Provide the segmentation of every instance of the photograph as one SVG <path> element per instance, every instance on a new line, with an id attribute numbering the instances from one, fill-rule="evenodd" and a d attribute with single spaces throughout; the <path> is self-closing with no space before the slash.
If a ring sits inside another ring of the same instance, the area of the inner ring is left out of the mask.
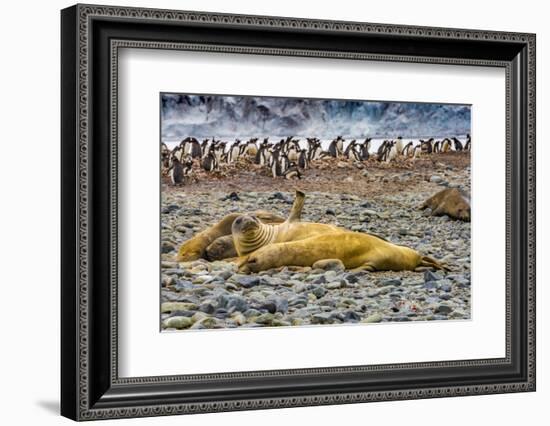
<path id="1" fill-rule="evenodd" d="M 251 9 L 213 5 L 189 10 L 89 4 L 62 5 L 60 25 L 46 25 L 61 57 L 51 74 L 59 84 L 39 84 L 33 95 L 60 86 L 60 120 L 47 115 L 43 133 L 60 132 L 61 149 L 34 156 L 49 170 L 60 162 L 60 204 L 33 199 L 47 193 L 11 185 L 26 199 L 15 203 L 18 216 L 36 213 L 35 205 L 57 206 L 61 262 L 50 262 L 60 275 L 61 292 L 47 292 L 58 301 L 37 297 L 41 303 L 61 308 L 56 318 L 60 344 L 43 370 L 62 377 L 50 381 L 60 393 L 60 415 L 76 421 L 217 413 L 210 416 L 267 415 L 274 409 L 332 405 L 337 419 L 366 402 L 378 421 L 401 411 L 396 406 L 419 408 L 398 420 L 424 419 L 426 404 L 433 405 L 436 418 L 453 413 L 476 413 L 489 404 L 506 424 L 536 417 L 541 400 L 537 363 L 536 248 L 537 175 L 536 171 L 537 95 L 537 47 L 545 38 L 541 20 L 525 19 L 533 7 L 495 14 L 492 7 L 463 8 L 433 16 L 418 7 L 388 8 L 388 13 L 339 5 L 327 10 L 264 8 Z M 15 83 L 13 109 L 28 122 L 28 98 Z M 524 405 L 501 403 L 521 391 Z M 14 252 L 25 253 L 30 240 L 12 226 L 25 247 Z M 20 158 L 21 144 L 9 144 L 17 152 L 5 158 Z M 474 418 L 453 417 L 460 424 L 475 422 Z M 19 302 L 10 318 L 22 318 Z M 14 327 L 16 333 L 36 326 Z M 25 125 L 11 126 L 20 134 Z"/>
<path id="2" fill-rule="evenodd" d="M 161 92 L 159 96 L 160 141 L 160 330 L 164 331 L 343 325 L 367 326 L 376 323 L 471 320 L 471 280 L 471 131 L 472 105 L 395 100 L 331 99 Z"/>

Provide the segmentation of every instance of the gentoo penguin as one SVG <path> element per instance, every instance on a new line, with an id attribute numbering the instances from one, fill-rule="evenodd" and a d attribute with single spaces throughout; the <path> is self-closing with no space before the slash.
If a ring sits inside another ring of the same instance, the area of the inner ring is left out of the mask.
<path id="1" fill-rule="evenodd" d="M 164 169 L 168 169 L 170 165 L 170 151 L 168 147 L 165 143 L 161 143 L 161 162 L 162 166 Z"/>
<path id="2" fill-rule="evenodd" d="M 271 166 L 270 166 L 273 179 L 274 178 L 280 176 L 283 174 L 281 163 L 277 157 L 276 159 L 274 155 L 272 155 Z"/>
<path id="3" fill-rule="evenodd" d="M 278 161 L 281 165 L 281 169 L 283 174 L 289 167 L 290 163 L 288 156 L 284 153 L 283 153 L 278 156 Z"/>
<path id="4" fill-rule="evenodd" d="M 452 138 L 452 139 L 454 143 L 454 147 L 455 151 L 461 151 L 463 150 L 463 146 L 460 140 L 459 140 L 455 137 Z"/>
<path id="5" fill-rule="evenodd" d="M 207 152 L 206 151 L 208 145 L 209 139 L 204 139 L 202 143 L 201 144 L 201 153 Z M 214 144 L 214 137 L 212 140 Z"/>
<path id="6" fill-rule="evenodd" d="M 191 175 L 193 162 L 192 158 L 190 155 L 186 155 L 182 163 L 184 177 L 187 177 Z"/>
<path id="7" fill-rule="evenodd" d="M 446 138 L 442 141 L 441 150 L 441 152 L 445 153 L 450 151 L 451 149 L 451 143 L 450 139 Z"/>
<path id="8" fill-rule="evenodd" d="M 254 158 L 255 157 L 258 150 L 256 143 L 258 139 L 256 138 L 252 138 L 246 143 L 246 147 L 245 149 L 246 155 L 252 158 Z"/>
<path id="9" fill-rule="evenodd" d="M 433 138 L 428 139 L 430 140 L 426 140 L 420 139 L 420 141 L 421 151 L 424 153 L 431 154 L 433 151 Z"/>
<path id="10" fill-rule="evenodd" d="M 351 151 L 351 155 L 353 160 L 356 161 L 361 161 L 363 160 L 363 156 L 361 153 L 361 148 L 359 145 L 355 145 Z"/>
<path id="11" fill-rule="evenodd" d="M 404 157 L 409 157 L 412 153 L 413 146 L 413 142 L 411 141 L 408 143 L 407 143 L 401 151 L 401 155 L 406 156 Z"/>
<path id="12" fill-rule="evenodd" d="M 393 141 L 383 141 L 385 142 L 381 145 L 382 149 L 383 150 L 378 150 L 379 153 L 377 157 L 377 160 L 383 162 L 388 162 L 392 159 L 391 154 L 395 149 L 395 142 Z"/>
<path id="13" fill-rule="evenodd" d="M 379 147 L 377 151 L 377 159 L 378 161 L 382 161 L 382 158 L 387 146 L 390 142 L 391 141 L 385 140 L 384 140 L 382 144 Z"/>
<path id="14" fill-rule="evenodd" d="M 337 139 L 336 147 L 338 152 L 338 156 L 341 156 L 343 153 L 343 144 L 345 140 L 340 136 L 338 136 Z"/>
<path id="15" fill-rule="evenodd" d="M 298 166 L 303 169 L 305 169 L 309 168 L 309 166 L 308 153 L 306 149 L 301 149 L 298 158 Z"/>
<path id="16" fill-rule="evenodd" d="M 266 145 L 262 144 L 261 144 L 254 157 L 254 163 L 259 165 L 263 165 L 264 155 L 263 153 L 266 148 Z"/>
<path id="17" fill-rule="evenodd" d="M 469 133 L 468 133 L 466 137 L 466 143 L 464 149 L 468 151 L 472 150 L 471 149 L 471 137 Z"/>
<path id="18" fill-rule="evenodd" d="M 201 161 L 201 167 L 206 171 L 210 172 L 214 171 L 218 169 L 218 165 L 216 157 L 213 152 L 209 152 Z"/>
<path id="19" fill-rule="evenodd" d="M 439 153 L 440 151 L 440 147 L 441 141 L 435 141 L 434 145 L 433 146 L 433 153 Z"/>
<path id="20" fill-rule="evenodd" d="M 239 148 L 240 140 L 237 139 L 236 141 L 232 143 L 228 153 L 227 162 L 229 164 L 233 163 L 239 156 L 240 146 Z"/>
<path id="21" fill-rule="evenodd" d="M 321 158 L 321 155 L 323 151 L 319 140 L 314 140 L 311 144 L 311 145 L 308 152 L 308 159 L 309 161 L 313 161 L 318 159 Z"/>
<path id="22" fill-rule="evenodd" d="M 247 143 L 243 143 L 242 145 L 239 145 L 239 149 L 238 154 L 239 157 L 243 156 L 245 154 L 247 147 Z"/>
<path id="23" fill-rule="evenodd" d="M 184 175 L 184 169 L 182 164 L 178 158 L 174 156 L 172 158 L 172 166 L 170 172 L 170 178 L 173 185 L 179 185 L 183 183 Z"/>
<path id="24" fill-rule="evenodd" d="M 290 162 L 292 163 L 289 163 L 289 167 L 285 170 L 283 174 L 286 180 L 287 179 L 292 179 L 294 178 L 301 179 L 301 174 L 298 168 L 294 162 Z"/>
<path id="25" fill-rule="evenodd" d="M 355 139 L 353 139 L 348 145 L 345 150 L 344 153 L 344 157 L 348 158 L 349 160 L 351 153 L 352 149 L 353 150 L 357 143 Z"/>
<path id="26" fill-rule="evenodd" d="M 293 143 L 289 148 L 287 152 L 287 155 L 290 161 L 298 161 L 298 159 L 300 151 L 299 145 Z"/>
<path id="27" fill-rule="evenodd" d="M 397 152 L 398 156 L 399 155 L 402 153 L 403 149 L 403 144 L 402 137 L 400 136 L 398 136 L 396 142 L 395 140 L 395 145 Z"/>
<path id="28" fill-rule="evenodd" d="M 397 141 L 393 141 L 386 147 L 387 155 L 385 161 L 388 162 L 394 159 L 398 156 L 397 143 Z"/>
<path id="29" fill-rule="evenodd" d="M 218 143 L 217 143 L 213 150 L 214 156 L 215 154 L 217 164 L 221 163 L 225 153 L 225 149 L 226 143 L 224 142 L 220 142 Z"/>
<path id="30" fill-rule="evenodd" d="M 330 144 L 328 150 L 329 155 L 332 157 L 337 158 L 338 156 L 337 144 L 337 140 L 333 140 Z"/>
<path id="31" fill-rule="evenodd" d="M 183 154 L 189 154 L 194 158 L 200 158 L 202 154 L 202 151 L 201 146 L 196 138 L 192 137 L 187 137 L 179 144 L 181 145 L 183 150 Z"/>
<path id="32" fill-rule="evenodd" d="M 340 136 L 339 136 L 331 142 L 329 146 L 328 152 L 332 157 L 337 158 L 343 154 L 343 145 L 344 139 Z"/>
<path id="33" fill-rule="evenodd" d="M 370 152 L 369 154 L 370 148 L 371 138 L 367 138 L 360 146 L 360 150 L 361 160 L 368 160 L 370 156 Z"/>

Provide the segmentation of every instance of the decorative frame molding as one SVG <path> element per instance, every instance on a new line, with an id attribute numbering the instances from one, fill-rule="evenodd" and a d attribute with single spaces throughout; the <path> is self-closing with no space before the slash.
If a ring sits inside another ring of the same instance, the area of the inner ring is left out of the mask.
<path id="1" fill-rule="evenodd" d="M 62 138 L 63 183 L 62 188 L 63 218 L 62 245 L 62 414 L 74 419 L 81 420 L 315 405 L 528 391 L 535 390 L 535 40 L 534 34 L 346 22 L 118 7 L 77 5 L 62 11 L 62 105 L 63 121 Z M 118 52 L 119 48 L 143 48 L 226 52 L 244 54 L 287 55 L 345 59 L 504 67 L 506 71 L 506 139 L 507 251 L 506 272 L 506 358 L 425 363 L 250 372 L 120 379 L 117 373 L 117 160 L 117 123 Z M 471 384 L 373 390 L 277 394 L 265 398 L 225 396 L 214 400 L 197 398 L 163 399 L 161 387 L 174 385 L 211 386 L 229 379 L 255 380 L 255 386 L 259 380 L 312 376 L 326 382 L 333 375 L 414 370 L 442 370 L 491 366 L 520 370 L 515 380 Z M 138 23 L 154 30 L 167 25 L 197 28 L 205 26 L 234 30 L 273 31 L 292 34 L 314 32 L 329 37 L 343 34 L 352 37 L 371 36 L 384 49 L 384 41 L 404 40 L 410 43 L 471 43 L 503 48 L 492 56 L 470 57 L 404 54 L 271 46 L 255 46 L 193 42 L 164 39 L 157 41 L 109 36 L 107 44 L 99 35 L 103 29 L 94 29 L 94 23 L 108 24 L 108 31 L 121 32 L 115 27 L 129 22 Z M 110 158 L 104 169 L 109 171 L 107 182 L 99 182 L 109 189 L 108 199 L 103 200 L 93 191 L 99 184 L 89 157 Z M 94 251 L 98 239 L 109 252 L 109 264 L 96 271 Z M 100 104 L 98 95 L 109 98 L 108 125 L 98 126 L 95 114 L 107 117 Z M 96 293 L 93 274 L 108 277 L 108 292 Z M 91 300 L 109 305 L 108 319 L 101 317 Z M 151 399 L 139 398 L 133 393 L 138 386 L 151 392 Z M 108 136 L 107 147 L 92 143 L 100 133 Z M 108 240 L 93 233 L 104 225 L 109 227 Z M 91 321 L 98 318 L 109 327 L 102 331 Z M 512 255 L 520 250 L 521 264 L 512 264 Z M 91 219 L 96 208 L 105 211 L 101 219 Z M 521 312 L 511 306 L 517 297 L 521 298 Z M 516 365 L 518 354 L 513 351 L 519 350 L 524 358 L 521 365 Z M 96 56 L 100 50 L 108 61 Z M 92 341 L 103 342 L 94 349 Z"/>

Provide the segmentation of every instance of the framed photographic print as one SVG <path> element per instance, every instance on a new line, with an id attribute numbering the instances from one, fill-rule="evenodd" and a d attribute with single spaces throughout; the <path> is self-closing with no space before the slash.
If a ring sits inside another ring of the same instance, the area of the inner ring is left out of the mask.
<path id="1" fill-rule="evenodd" d="M 529 34 L 86 5 L 78 5 L 62 10 L 62 377 L 61 414 L 76 420 L 132 417 L 528 391 L 535 391 L 535 35 Z"/>

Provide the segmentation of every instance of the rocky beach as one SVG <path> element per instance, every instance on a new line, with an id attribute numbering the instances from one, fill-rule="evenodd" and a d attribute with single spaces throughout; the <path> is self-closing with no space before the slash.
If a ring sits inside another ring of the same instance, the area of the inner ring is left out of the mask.
<path id="1" fill-rule="evenodd" d="M 453 152 L 419 159 L 414 162 L 388 165 L 372 161 L 358 163 L 348 160 L 327 159 L 305 172 L 301 180 L 273 179 L 266 171 L 245 160 L 217 174 L 204 175 L 199 172 L 191 181 L 181 186 L 172 186 L 167 179 L 162 183 L 161 219 L 161 329 L 166 330 L 323 325 L 328 324 L 470 319 L 471 312 L 470 251 L 470 223 L 451 219 L 447 216 L 432 217 L 429 210 L 420 210 L 419 206 L 438 191 L 447 187 L 456 187 L 470 192 L 470 152 Z M 286 216 L 290 210 L 296 187 L 307 194 L 301 220 L 333 224 L 350 230 L 376 234 L 396 244 L 404 245 L 444 262 L 452 271 L 388 272 L 373 272 L 346 270 L 337 261 L 319 268 L 289 266 L 248 275 L 238 273 L 235 263 L 223 261 L 209 262 L 203 259 L 191 262 L 175 262 L 175 255 L 182 242 L 217 222 L 225 215 L 232 212 L 250 212 L 261 209 Z"/>

